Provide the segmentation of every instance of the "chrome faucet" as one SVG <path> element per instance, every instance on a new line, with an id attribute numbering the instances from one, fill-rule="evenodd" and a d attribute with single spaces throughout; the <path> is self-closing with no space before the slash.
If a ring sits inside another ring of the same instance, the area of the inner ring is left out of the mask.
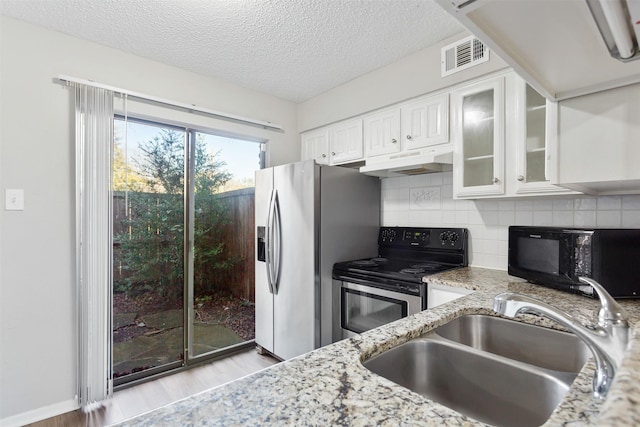
<path id="1" fill-rule="evenodd" d="M 527 313 L 545 316 L 559 323 L 569 329 L 585 342 L 592 352 L 596 363 L 596 370 L 593 381 L 593 395 L 601 400 L 605 398 L 615 374 L 620 364 L 629 341 L 629 326 L 626 313 L 622 308 L 600 284 L 590 278 L 580 277 L 580 281 L 592 287 L 598 295 L 601 306 L 598 313 L 598 322 L 594 325 L 585 325 L 567 313 L 541 301 L 524 295 L 508 292 L 497 295 L 494 300 L 494 311 L 509 317 L 514 317 L 520 313 Z"/>

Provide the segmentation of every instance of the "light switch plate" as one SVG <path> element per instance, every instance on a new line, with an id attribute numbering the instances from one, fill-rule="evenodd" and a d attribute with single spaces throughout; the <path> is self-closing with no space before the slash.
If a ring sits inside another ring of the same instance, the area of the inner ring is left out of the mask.
<path id="1" fill-rule="evenodd" d="M 6 189 L 5 198 L 5 210 L 24 210 L 24 190 L 20 189 Z"/>

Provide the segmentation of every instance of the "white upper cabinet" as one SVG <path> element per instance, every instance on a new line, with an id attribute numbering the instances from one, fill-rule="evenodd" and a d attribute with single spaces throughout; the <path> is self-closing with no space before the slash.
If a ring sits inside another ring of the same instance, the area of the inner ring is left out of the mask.
<path id="1" fill-rule="evenodd" d="M 551 184 L 557 174 L 557 143 L 558 129 L 557 120 L 558 114 L 557 103 L 548 101 L 520 77 L 512 75 L 513 95 L 509 97 L 507 103 L 512 99 L 515 104 L 515 116 L 513 122 L 513 147 L 507 147 L 507 152 L 512 148 L 514 153 L 510 156 L 515 159 L 515 170 L 512 175 L 507 165 L 508 185 L 513 183 L 515 193 L 519 195 L 556 194 L 566 194 L 572 192 L 567 189 Z"/>
<path id="2" fill-rule="evenodd" d="M 571 194 L 625 194 L 640 193 L 639 144 L 635 144 L 635 135 L 639 135 L 640 83 L 556 103 L 550 101 L 512 70 L 505 70 L 484 78 L 460 84 L 447 93 L 440 92 L 394 105 L 381 110 L 302 133 L 302 159 L 312 159 L 321 164 L 354 164 L 366 160 L 361 172 L 377 176 L 427 172 L 449 167 L 453 151 L 453 196 L 457 199 L 469 199 L 560 195 Z"/>
<path id="3" fill-rule="evenodd" d="M 330 157 L 329 164 L 335 165 L 361 160 L 363 156 L 363 119 L 354 119 L 341 122 L 330 127 L 329 143 L 330 149 Z"/>
<path id="4" fill-rule="evenodd" d="M 449 96 L 447 92 L 436 96 L 427 97 L 401 106 L 401 122 L 402 136 L 405 149 L 412 149 L 421 148 L 444 143 L 449 142 Z"/>
<path id="5" fill-rule="evenodd" d="M 394 107 L 373 113 L 364 117 L 364 134 L 365 156 L 370 157 L 414 150 L 432 146 L 444 144 L 449 142 L 449 93 L 445 93 L 437 95 L 425 97 L 398 105 Z"/>
<path id="6" fill-rule="evenodd" d="M 558 171 L 557 145 L 558 129 L 558 109 L 556 103 L 548 101 L 516 74 L 512 72 L 500 76 L 469 85 L 454 92 L 452 96 L 454 123 L 452 139 L 454 143 L 454 197 L 464 199 L 557 195 L 578 193 L 552 184 L 556 179 Z"/>
<path id="7" fill-rule="evenodd" d="M 363 136 L 362 119 L 355 119 L 338 123 L 334 125 L 306 132 L 301 134 L 302 152 L 302 160 L 313 159 L 319 164 L 331 165 L 335 165 L 357 161 L 363 159 Z"/>
<path id="8" fill-rule="evenodd" d="M 306 132 L 301 135 L 302 149 L 302 160 L 314 159 L 319 164 L 329 164 L 329 131 L 326 127 L 312 131 Z"/>
<path id="9" fill-rule="evenodd" d="M 565 101 L 559 103 L 559 132 L 558 184 L 590 194 L 640 194 L 640 145 L 639 141 L 640 129 L 640 84 L 620 88 Z"/>
<path id="10" fill-rule="evenodd" d="M 398 152 L 401 150 L 400 133 L 400 108 L 392 108 L 387 110 L 381 111 L 365 117 L 363 121 L 364 129 L 364 136 L 365 156 L 367 157 Z"/>
<path id="11" fill-rule="evenodd" d="M 473 198 L 477 196 L 496 196 L 503 195 L 505 191 L 504 168 L 504 77 L 497 77 L 472 84 L 457 90 L 452 93 L 453 117 L 454 172 L 453 176 L 454 198 Z"/>

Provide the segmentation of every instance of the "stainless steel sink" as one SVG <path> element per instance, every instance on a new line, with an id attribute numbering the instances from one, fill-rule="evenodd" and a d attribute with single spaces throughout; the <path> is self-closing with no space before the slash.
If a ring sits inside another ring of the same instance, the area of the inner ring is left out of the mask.
<path id="1" fill-rule="evenodd" d="M 478 349 L 551 370 L 577 373 L 581 370 L 591 353 L 587 346 L 576 335 L 496 317 L 481 315 L 467 315 L 459 317 L 435 330 L 436 334 L 447 339 Z"/>
<path id="2" fill-rule="evenodd" d="M 363 362 L 365 367 L 375 373 L 441 404 L 479 421 L 497 426 L 538 426 L 545 422 L 567 392 L 589 354 L 583 346 L 574 343 L 574 337 L 570 334 L 488 316 L 471 315 L 464 316 L 438 328 L 426 335 L 393 348 Z M 562 363 L 563 356 L 574 361 L 570 363 Z M 519 351 L 511 348 L 523 345 Z"/>

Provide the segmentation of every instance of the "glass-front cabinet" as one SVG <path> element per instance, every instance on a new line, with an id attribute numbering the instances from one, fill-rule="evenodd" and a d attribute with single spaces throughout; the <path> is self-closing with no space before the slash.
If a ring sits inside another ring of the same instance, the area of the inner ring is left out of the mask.
<path id="1" fill-rule="evenodd" d="M 547 100 L 521 78 L 514 75 L 515 119 L 514 145 L 515 149 L 515 193 L 525 195 L 563 193 L 570 193 L 570 190 L 551 184 L 557 169 L 557 104 Z"/>
<path id="2" fill-rule="evenodd" d="M 546 116 L 546 99 L 539 94 L 530 85 L 526 84 L 524 89 L 525 123 L 525 135 L 523 151 L 524 157 L 520 166 L 523 166 L 518 170 L 519 174 L 517 178 L 518 182 L 542 182 L 547 181 L 546 174 Z"/>
<path id="3" fill-rule="evenodd" d="M 504 77 L 498 77 L 456 90 L 452 95 L 453 111 L 454 169 L 454 193 L 456 197 L 471 198 L 475 196 L 501 195 L 505 192 L 504 160 Z"/>
<path id="4" fill-rule="evenodd" d="M 452 97 L 454 160 L 454 198 L 468 199 L 530 196 L 542 196 L 558 194 L 579 194 L 553 184 L 557 173 L 557 143 L 558 113 L 557 104 L 546 99 L 513 72 L 507 72 L 496 77 L 465 86 L 453 92 Z"/>

